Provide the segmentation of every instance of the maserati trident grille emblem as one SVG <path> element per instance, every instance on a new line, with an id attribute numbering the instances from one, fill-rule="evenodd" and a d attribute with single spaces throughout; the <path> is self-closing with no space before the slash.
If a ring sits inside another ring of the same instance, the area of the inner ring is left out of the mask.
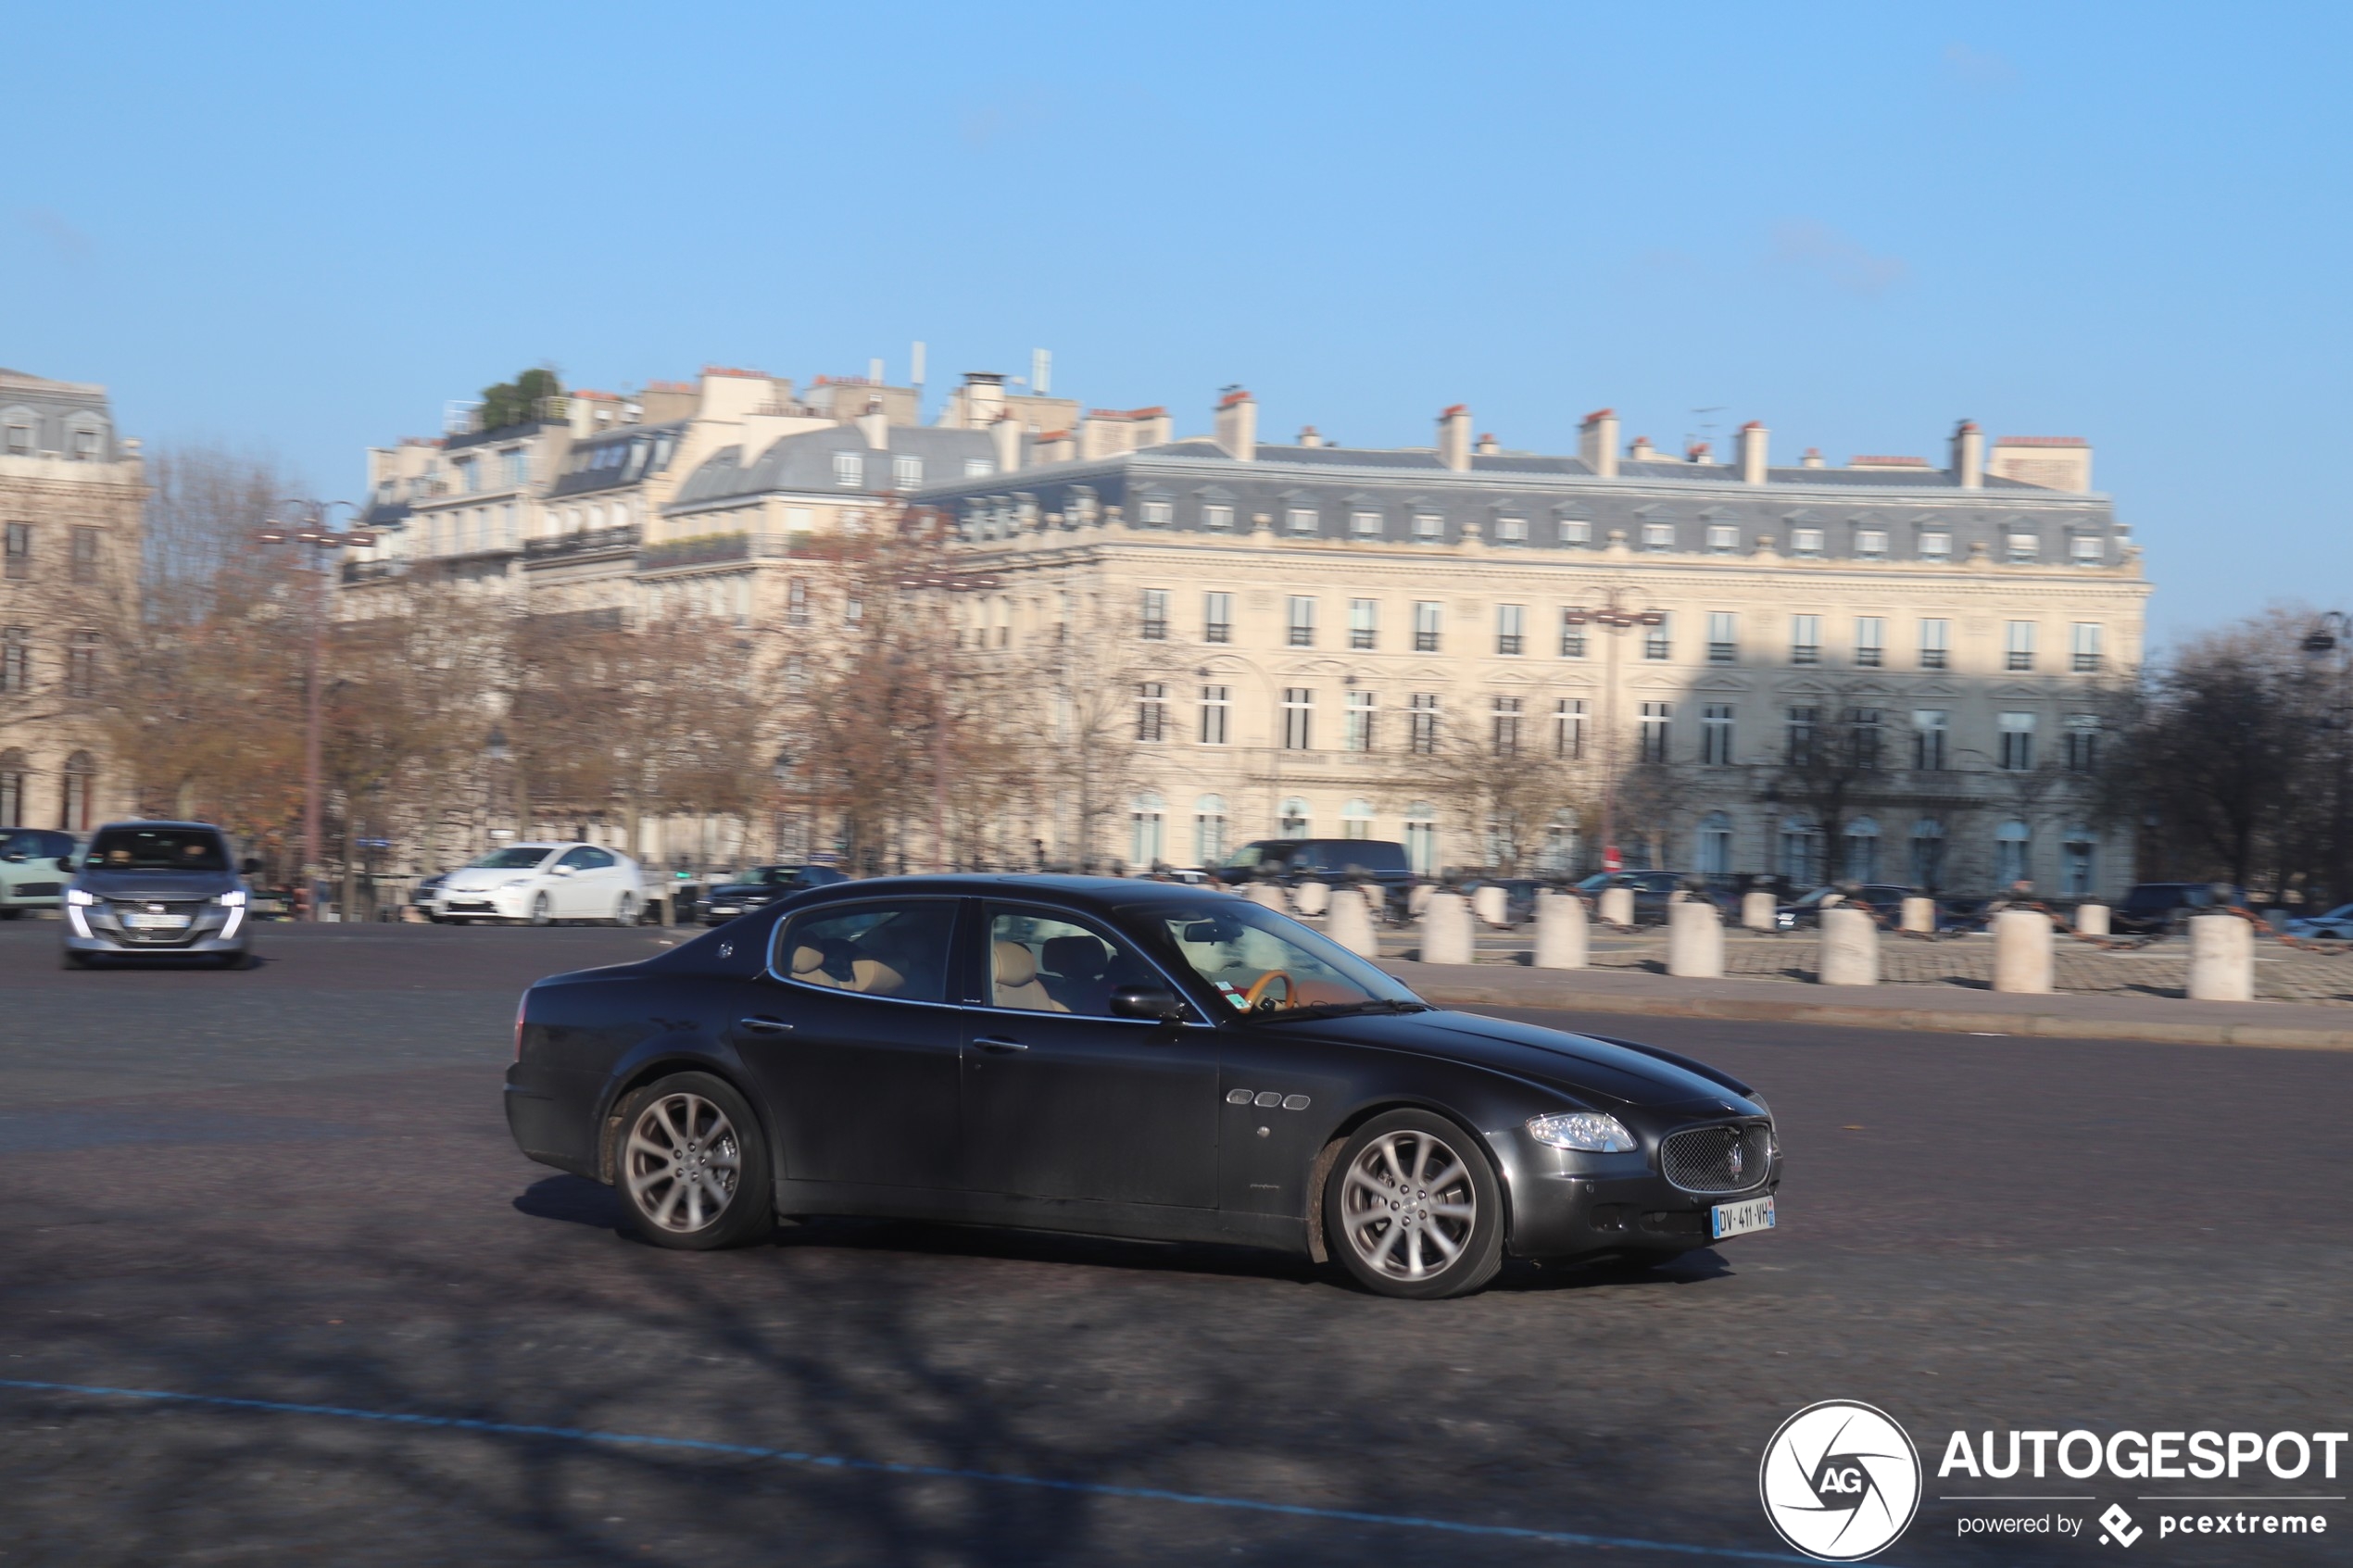
<path id="1" fill-rule="evenodd" d="M 1737 1142 L 1730 1149 L 1729 1167 L 1730 1175 L 1737 1177 L 1743 1173 L 1744 1156 L 1743 1146 Z"/>

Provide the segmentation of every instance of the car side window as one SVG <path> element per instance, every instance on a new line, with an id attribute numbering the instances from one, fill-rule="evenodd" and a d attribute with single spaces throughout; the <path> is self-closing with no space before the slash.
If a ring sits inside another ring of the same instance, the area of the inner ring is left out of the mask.
<path id="1" fill-rule="evenodd" d="M 988 922 L 988 994 L 992 1007 L 1111 1018 L 1110 995 L 1121 986 L 1166 985 L 1161 974 L 1123 939 L 1114 938 L 1093 925 L 1046 911 L 991 905 Z"/>
<path id="2" fill-rule="evenodd" d="M 610 853 L 600 848 L 591 847 L 573 851 L 574 855 L 582 857 L 577 863 L 585 869 L 606 869 L 615 864 L 615 858 Z"/>
<path id="3" fill-rule="evenodd" d="M 929 1002 L 944 1002 L 956 903 L 946 898 L 824 907 L 796 916 L 780 930 L 776 941 L 774 968 L 799 983 L 870 996 Z"/>
<path id="4" fill-rule="evenodd" d="M 560 859 L 556 865 L 577 870 L 586 869 L 596 863 L 589 857 L 596 853 L 585 847 L 571 849 Z"/>

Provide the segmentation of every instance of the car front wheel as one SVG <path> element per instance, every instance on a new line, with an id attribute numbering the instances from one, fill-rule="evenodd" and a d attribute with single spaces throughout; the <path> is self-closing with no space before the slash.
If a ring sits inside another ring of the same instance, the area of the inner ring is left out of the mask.
<path id="1" fill-rule="evenodd" d="M 1333 1164 L 1322 1203 L 1327 1249 L 1360 1285 L 1378 1295 L 1427 1300 L 1462 1295 L 1484 1286 L 1502 1267 L 1503 1208 L 1499 1183 L 1485 1151 L 1469 1133 L 1447 1118 L 1421 1110 L 1401 1110 L 1378 1116 L 1355 1132 Z"/>
<path id="2" fill-rule="evenodd" d="M 528 922 L 535 926 L 545 926 L 550 924 L 550 901 L 547 893 L 542 892 L 535 895 L 529 907 Z"/>
<path id="3" fill-rule="evenodd" d="M 631 1095 L 622 1108 L 615 1169 L 629 1224 L 643 1240 L 669 1248 L 706 1250 L 739 1246 L 767 1235 L 774 1222 L 767 1148 L 749 1106 L 731 1085 L 709 1074 L 687 1072 L 662 1079 Z"/>
<path id="4" fill-rule="evenodd" d="M 620 896 L 612 921 L 613 925 L 623 927 L 634 926 L 637 921 L 637 903 L 635 894 L 624 893 Z"/>

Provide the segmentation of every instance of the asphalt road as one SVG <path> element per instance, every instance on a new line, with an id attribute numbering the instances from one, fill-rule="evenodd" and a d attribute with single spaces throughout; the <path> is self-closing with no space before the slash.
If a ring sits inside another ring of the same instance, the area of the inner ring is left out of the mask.
<path id="1" fill-rule="evenodd" d="M 769 1245 L 710 1257 L 656 1251 L 618 1236 L 607 1190 L 523 1161 L 509 1143 L 497 1103 L 516 992 L 535 974 L 649 953 L 658 931 L 270 927 L 249 972 L 60 972 L 50 924 L 0 927 L 0 1380 L 327 1407 L 339 1413 L 0 1387 L 0 1563 L 483 1562 L 900 1564 L 1679 1562 L 1780 1552 L 1755 1499 L 1758 1453 L 1782 1418 L 1816 1399 L 1863 1399 L 1894 1414 L 1926 1452 L 1930 1499 L 1888 1562 L 2080 1562 L 2118 1548 L 1961 1537 L 1933 1466 L 1954 1428 L 2345 1430 L 2353 1412 L 2347 1287 L 2353 1283 L 2353 1055 L 1596 1019 L 1592 1026 L 1705 1055 L 1757 1083 L 1777 1108 L 1790 1156 L 1780 1229 L 1650 1273 L 1516 1266 L 1482 1296 L 1437 1305 L 1378 1301 L 1269 1254 L 833 1221 L 778 1230 Z M 2130 1562 L 2345 1562 L 2353 1509 L 2323 1502 L 2334 1533 L 2301 1542 L 2138 1539 Z M 2243 1483 L 2235 1492 L 2347 1492 L 2310 1478 Z M 2152 1487 L 2098 1481 L 2081 1514 Z M 593 1440 L 590 1432 L 762 1450 Z M 1620 1543 L 1513 1537 L 1511 1528 Z"/>

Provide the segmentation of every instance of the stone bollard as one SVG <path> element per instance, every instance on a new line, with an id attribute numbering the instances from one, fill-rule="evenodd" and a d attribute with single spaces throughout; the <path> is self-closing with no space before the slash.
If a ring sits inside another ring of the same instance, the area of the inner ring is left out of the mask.
<path id="1" fill-rule="evenodd" d="M 2080 935 L 2105 936 L 2110 935 L 2110 909 L 2107 906 L 2091 901 L 2078 906 L 2074 912 L 2073 927 Z"/>
<path id="2" fill-rule="evenodd" d="M 2188 922 L 2190 943 L 2187 994 L 2191 999 L 2221 1001 L 2253 1001 L 2253 923 L 2235 915 L 2196 915 Z"/>
<path id="3" fill-rule="evenodd" d="M 1603 922 L 1622 926 L 1632 926 L 1635 916 L 1634 891 L 1630 887 L 1615 886 L 1603 889 L 1599 895 L 1597 914 Z"/>
<path id="4" fill-rule="evenodd" d="M 1417 882 L 1409 888 L 1407 902 L 1407 912 L 1410 917 L 1418 920 L 1426 910 L 1429 900 L 1436 891 L 1432 884 Z"/>
<path id="5" fill-rule="evenodd" d="M 1873 915 L 1858 908 L 1843 907 L 1821 911 L 1817 980 L 1823 985 L 1876 985 L 1879 982 L 1879 930 Z"/>
<path id="6" fill-rule="evenodd" d="M 1550 969 L 1583 969 L 1588 963 L 1588 922 L 1584 902 L 1575 896 L 1545 890 L 1537 894 L 1533 967 Z"/>
<path id="7" fill-rule="evenodd" d="M 1935 933 L 1938 923 L 1937 907 L 1933 899 L 1921 897 L 1907 897 L 1902 900 L 1899 923 L 1901 929 L 1907 932 Z"/>
<path id="8" fill-rule="evenodd" d="M 1301 883 L 1293 892 L 1297 913 L 1303 917 L 1318 916 L 1326 913 L 1331 903 L 1331 890 L 1327 884 L 1313 880 Z"/>
<path id="9" fill-rule="evenodd" d="M 1771 933 L 1777 929 L 1776 917 L 1778 903 L 1771 892 L 1753 889 L 1743 896 L 1741 923 L 1745 930 Z"/>
<path id="10" fill-rule="evenodd" d="M 2048 916 L 2034 910 L 2009 909 L 1999 912 L 1994 920 L 1995 954 L 1994 989 L 1997 992 L 2046 995 L 2054 990 L 2053 927 Z"/>
<path id="11" fill-rule="evenodd" d="M 1498 884 L 1489 884 L 1475 889 L 1472 896 L 1472 910 L 1478 920 L 1493 929 L 1508 929 L 1510 923 L 1508 912 L 1508 894 L 1505 888 Z"/>
<path id="12" fill-rule="evenodd" d="M 1420 921 L 1420 962 L 1442 964 L 1470 964 L 1475 959 L 1474 935 L 1467 901 L 1458 894 L 1441 893 L 1433 895 Z"/>
<path id="13" fill-rule="evenodd" d="M 1724 968 L 1724 940 L 1720 911 L 1712 901 L 1691 897 L 1669 904 L 1668 973 L 1680 978 L 1722 978 Z"/>
<path id="14" fill-rule="evenodd" d="M 1372 916 L 1371 896 L 1354 889 L 1341 888 L 1332 895 L 1325 935 L 1350 952 L 1367 959 L 1378 958 L 1378 944 Z"/>
<path id="15" fill-rule="evenodd" d="M 1278 912 L 1289 912 L 1282 890 L 1274 884 L 1265 882 L 1252 882 L 1246 886 L 1242 896 L 1248 900 Z"/>

